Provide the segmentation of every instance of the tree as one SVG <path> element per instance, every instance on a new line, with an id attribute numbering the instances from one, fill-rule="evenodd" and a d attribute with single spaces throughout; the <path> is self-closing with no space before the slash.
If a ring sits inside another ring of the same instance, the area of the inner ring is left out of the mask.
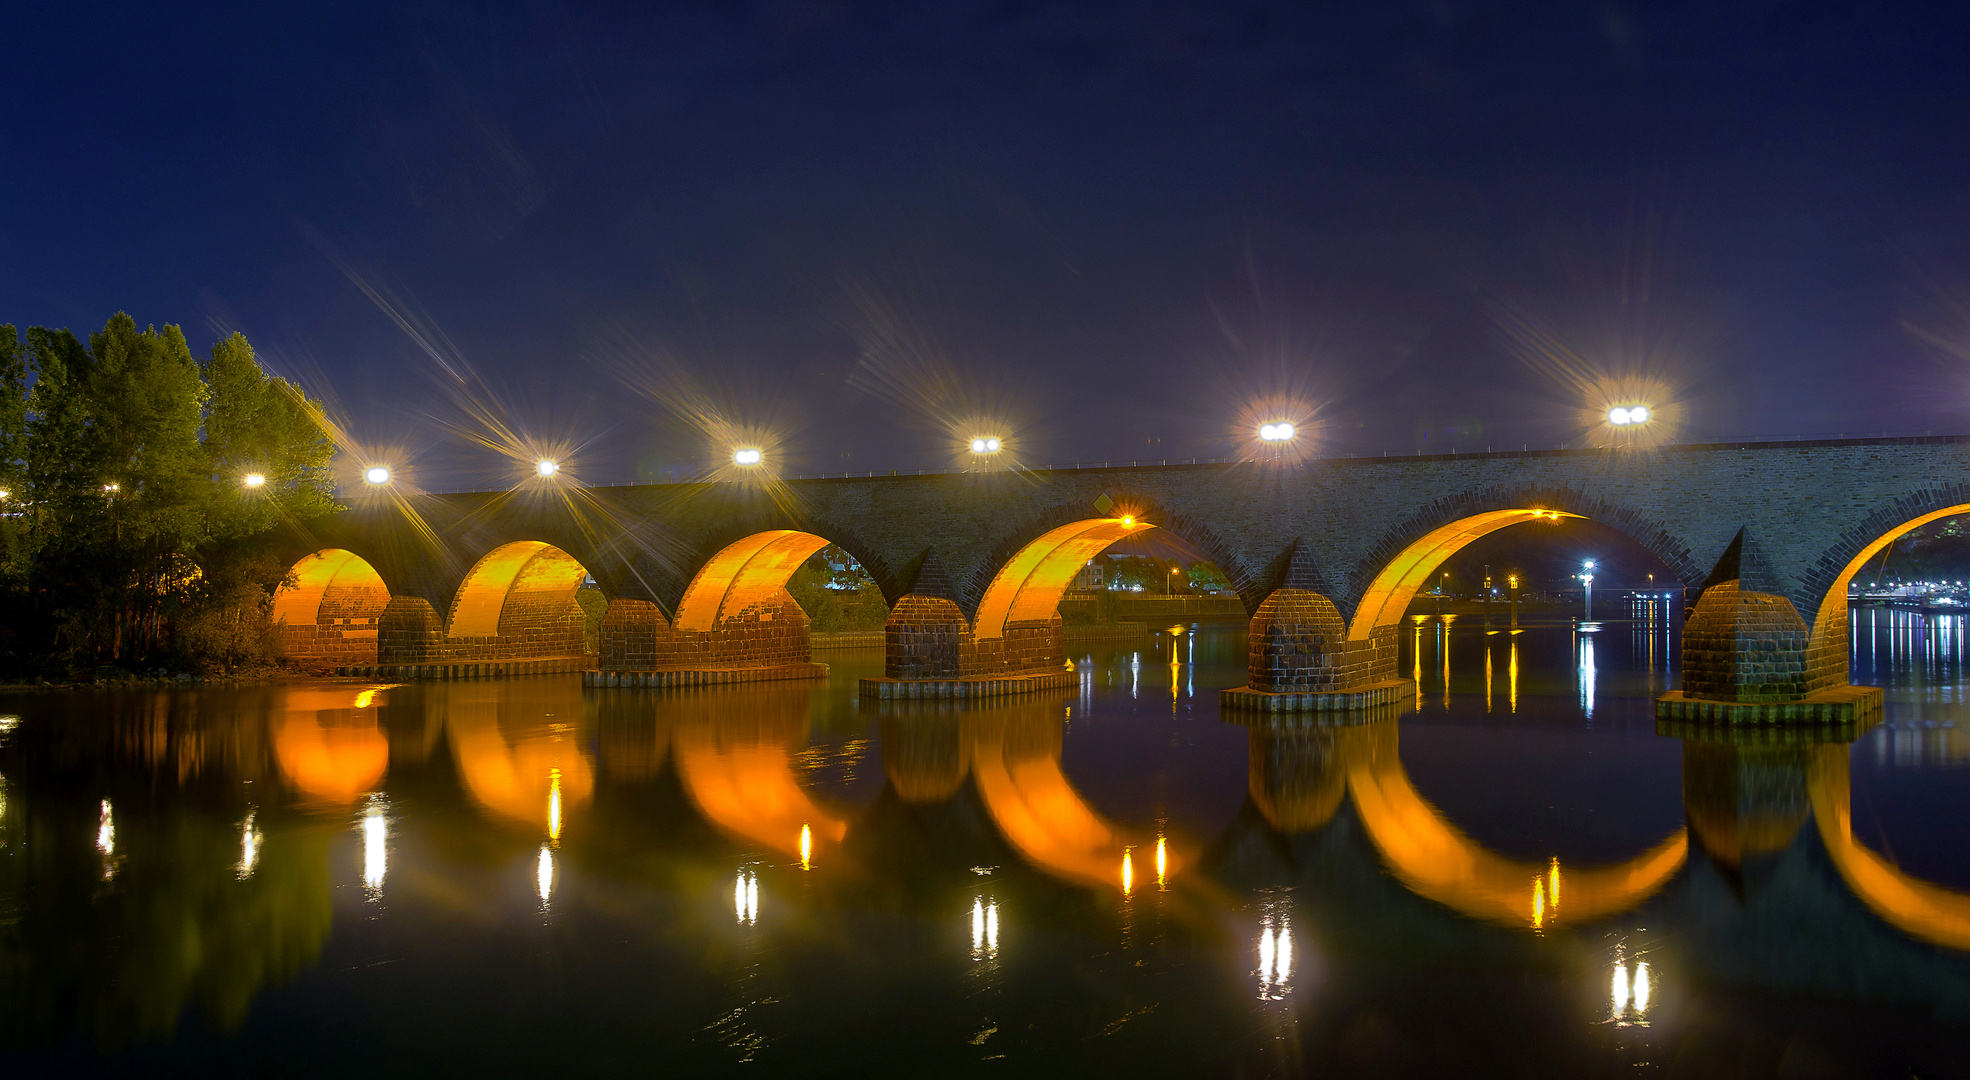
<path id="1" fill-rule="evenodd" d="M 234 664 L 265 653 L 265 618 L 285 570 L 258 554 L 252 540 L 285 519 L 319 516 L 333 508 L 328 465 L 333 448 L 318 407 L 291 385 L 262 371 L 245 337 L 235 334 L 216 345 L 206 363 L 196 362 L 178 326 L 140 330 L 127 314 L 117 313 L 85 346 L 70 331 L 30 327 L 24 342 L 11 326 L 0 327 L 0 487 L 5 489 L 4 561 L 0 561 L 7 609 L 0 623 L 0 645 L 18 667 L 49 662 L 73 666 L 181 655 L 187 646 Z M 266 479 L 256 487 L 242 485 L 248 471 Z"/>
<path id="2" fill-rule="evenodd" d="M 1186 574 L 1190 588 L 1196 591 L 1211 592 L 1231 588 L 1228 579 L 1216 564 L 1206 561 L 1198 561 L 1189 564 Z"/>

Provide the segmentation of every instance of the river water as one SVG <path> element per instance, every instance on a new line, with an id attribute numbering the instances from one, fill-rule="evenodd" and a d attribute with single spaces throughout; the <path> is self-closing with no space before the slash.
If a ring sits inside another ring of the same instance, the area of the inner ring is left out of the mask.
<path id="1" fill-rule="evenodd" d="M 881 673 L 879 652 L 832 652 L 830 682 L 671 691 L 584 691 L 574 676 L 447 684 L 308 683 L 258 688 L 26 694 L 0 700 L 0 1071 L 200 1075 L 607 1075 L 674 1071 L 910 1075 L 1970 1075 L 1970 731 L 1960 618 L 1858 609 L 1854 673 L 1889 690 L 1883 721 L 1869 730 L 1748 739 L 1714 731 L 1657 732 L 1651 698 L 1674 684 L 1676 645 L 1668 612 L 1633 606 L 1593 629 L 1425 619 L 1406 629 L 1403 661 L 1423 690 L 1408 710 L 1345 727 L 1238 725 L 1220 717 L 1217 689 L 1244 683 L 1243 634 L 1209 626 L 1074 648 L 1080 689 L 989 706 L 881 706 L 854 696 L 856 678 Z"/>

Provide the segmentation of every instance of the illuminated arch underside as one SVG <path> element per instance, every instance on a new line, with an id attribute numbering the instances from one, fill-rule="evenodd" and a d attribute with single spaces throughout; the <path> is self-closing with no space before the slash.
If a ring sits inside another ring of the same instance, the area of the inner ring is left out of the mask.
<path id="1" fill-rule="evenodd" d="M 375 597 L 363 604 L 362 615 L 379 615 L 388 602 L 387 589 L 382 579 L 370 564 L 352 552 L 342 549 L 325 549 L 304 557 L 292 567 L 293 584 L 279 589 L 275 597 L 272 616 L 274 621 L 292 627 L 314 626 L 318 623 L 323 602 L 332 589 L 345 589 L 370 593 Z"/>
<path id="2" fill-rule="evenodd" d="M 1850 561 L 1831 585 L 1822 599 L 1812 632 L 1811 644 L 1818 645 L 1832 633 L 1844 632 L 1847 620 L 1847 595 L 1854 575 L 1898 539 L 1921 526 L 1941 519 L 1970 513 L 1970 504 L 1962 504 L 1936 511 L 1914 518 L 1887 532 L 1868 545 Z"/>
<path id="3" fill-rule="evenodd" d="M 1374 630 L 1399 624 L 1412 598 L 1446 560 L 1474 540 L 1512 525 L 1535 520 L 1557 520 L 1581 515 L 1542 509 L 1511 509 L 1482 513 L 1442 526 L 1409 545 L 1385 566 L 1366 589 L 1350 627 L 1349 640 L 1369 640 Z"/>
<path id="4" fill-rule="evenodd" d="M 516 541 L 492 550 L 474 566 L 460 587 L 454 602 L 448 636 L 454 638 L 485 638 L 499 636 L 508 613 L 524 604 L 546 601 L 561 595 L 572 607 L 575 593 L 589 574 L 583 566 L 561 549 L 540 541 Z"/>
<path id="5" fill-rule="evenodd" d="M 720 550 L 692 580 L 679 604 L 674 625 L 679 630 L 708 631 L 728 615 L 773 600 L 802 563 L 830 542 L 813 534 L 789 530 L 775 530 L 751 535 Z"/>
<path id="6" fill-rule="evenodd" d="M 1155 527 L 1143 522 L 1124 523 L 1120 518 L 1086 520 L 1055 528 L 1021 548 L 994 577 L 982 598 L 975 623 L 975 637 L 980 640 L 1002 637 L 1006 623 L 1048 619 L 1054 617 L 1060 599 L 1078 571 L 1109 546 L 1128 535 Z"/>

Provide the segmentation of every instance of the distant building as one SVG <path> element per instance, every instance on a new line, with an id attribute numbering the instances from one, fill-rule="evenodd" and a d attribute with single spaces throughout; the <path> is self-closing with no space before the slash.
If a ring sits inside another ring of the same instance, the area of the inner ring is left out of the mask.
<path id="1" fill-rule="evenodd" d="M 1104 577 L 1106 568 L 1097 561 L 1091 561 L 1078 571 L 1069 588 L 1077 590 L 1097 590 L 1104 587 Z"/>

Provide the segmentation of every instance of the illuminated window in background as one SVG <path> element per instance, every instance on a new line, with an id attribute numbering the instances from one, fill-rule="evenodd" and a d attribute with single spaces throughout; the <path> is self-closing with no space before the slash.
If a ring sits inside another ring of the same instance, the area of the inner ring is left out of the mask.
<path id="1" fill-rule="evenodd" d="M 748 870 L 741 870 L 737 877 L 734 898 L 738 924 L 749 926 L 756 924 L 759 905 L 759 888 L 756 874 Z"/>
<path id="2" fill-rule="evenodd" d="M 997 903 L 981 896 L 976 899 L 971 913 L 972 945 L 972 958 L 981 961 L 996 959 L 999 947 L 999 912 Z"/>

